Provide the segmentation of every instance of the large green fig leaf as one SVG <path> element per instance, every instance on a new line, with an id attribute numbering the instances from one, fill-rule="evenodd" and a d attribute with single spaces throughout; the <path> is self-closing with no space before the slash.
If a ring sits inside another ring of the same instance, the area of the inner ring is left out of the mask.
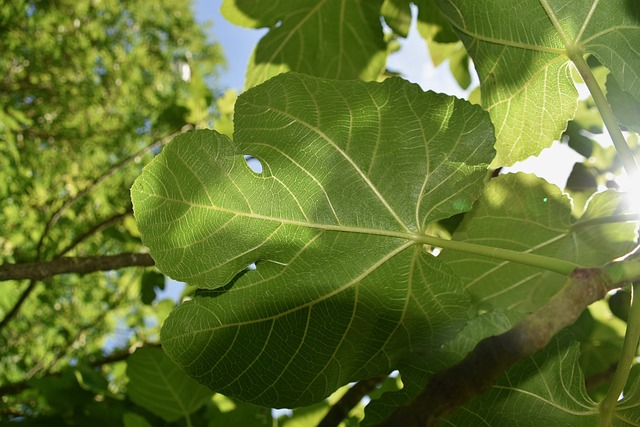
<path id="1" fill-rule="evenodd" d="M 489 111 L 496 129 L 497 136 L 495 165 L 510 165 L 531 155 L 535 155 L 558 139 L 575 113 L 577 102 L 577 93 L 572 82 L 569 55 L 592 54 L 611 71 L 623 90 L 640 99 L 640 29 L 640 2 L 625 0 L 438 0 L 439 4 L 464 43 L 474 61 L 481 81 L 483 106 Z"/>
<path id="2" fill-rule="evenodd" d="M 235 24 L 252 28 L 269 27 L 269 31 L 258 43 L 248 65 L 245 87 L 250 88 L 280 73 L 294 71 L 326 78 L 376 80 L 384 70 L 387 54 L 380 18 L 382 0 L 224 0 L 221 10 L 226 19 Z"/>
<path id="3" fill-rule="evenodd" d="M 571 201 L 559 188 L 533 175 L 520 173 L 502 175 L 490 181 L 472 212 L 468 214 L 453 236 L 455 240 L 531 253 L 571 261 L 586 267 L 597 267 L 629 252 L 635 247 L 636 225 L 632 223 L 610 222 L 606 219 L 625 212 L 626 204 L 623 194 L 612 190 L 597 194 L 592 197 L 582 217 L 577 221 L 571 216 Z M 463 280 L 466 288 L 473 298 L 478 308 L 501 307 L 527 312 L 538 308 L 560 289 L 566 278 L 558 274 L 511 262 L 446 250 L 439 257 L 453 268 Z"/>
<path id="4" fill-rule="evenodd" d="M 394 78 L 378 83 L 332 81 L 295 74 L 283 74 L 242 94 L 236 104 L 234 142 L 212 131 L 192 132 L 175 139 L 143 172 L 132 188 L 135 216 L 144 241 L 162 272 L 203 288 L 194 299 L 177 307 L 165 323 L 161 336 L 164 350 L 190 374 L 217 391 L 262 405 L 297 406 L 317 402 L 347 382 L 390 372 L 408 354 L 418 352 L 429 355 L 461 327 L 468 301 L 459 282 L 444 263 L 426 252 L 419 240 L 429 223 L 469 209 L 483 188 L 487 167 L 493 157 L 493 130 L 485 111 L 464 101 L 438 94 L 422 92 L 418 86 Z M 263 174 L 251 172 L 242 155 L 246 153 L 261 160 Z M 252 262 L 257 262 L 256 270 L 244 270 Z"/>

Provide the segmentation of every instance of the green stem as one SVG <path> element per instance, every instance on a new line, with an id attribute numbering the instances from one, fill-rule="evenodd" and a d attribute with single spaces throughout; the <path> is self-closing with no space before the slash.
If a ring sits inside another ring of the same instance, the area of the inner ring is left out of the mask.
<path id="1" fill-rule="evenodd" d="M 609 264 L 605 267 L 607 273 L 613 283 L 640 282 L 640 250 L 636 250 L 636 252 L 630 255 L 621 261 L 616 261 Z"/>
<path id="2" fill-rule="evenodd" d="M 637 353 L 637 349 L 640 338 L 640 297 L 638 293 L 640 290 L 640 284 L 635 284 L 632 288 L 632 301 L 623 346 L 615 374 L 607 394 L 600 404 L 600 427 L 608 427 L 612 426 L 612 420 L 618 399 L 622 393 L 630 372 L 633 360 Z"/>
<path id="3" fill-rule="evenodd" d="M 572 262 L 525 252 L 520 252 L 512 250 L 469 243 L 443 239 L 434 236 L 426 235 L 416 236 L 416 240 L 424 244 L 463 252 L 517 263 L 532 266 L 564 275 L 568 275 L 574 270 L 580 266 Z"/>
<path id="4" fill-rule="evenodd" d="M 626 141 L 619 126 L 616 118 L 597 81 L 582 54 L 582 52 L 575 49 L 567 49 L 567 54 L 574 64 L 588 88 L 614 144 L 617 153 L 625 170 L 629 176 L 638 176 L 640 169 L 633 154 Z"/>

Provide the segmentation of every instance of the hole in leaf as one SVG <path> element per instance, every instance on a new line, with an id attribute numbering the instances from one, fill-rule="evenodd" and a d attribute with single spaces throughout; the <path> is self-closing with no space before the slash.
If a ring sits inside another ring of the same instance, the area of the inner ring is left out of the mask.
<path id="1" fill-rule="evenodd" d="M 250 155 L 245 155 L 244 157 L 247 164 L 252 171 L 258 174 L 261 174 L 263 170 L 262 165 L 258 159 Z"/>

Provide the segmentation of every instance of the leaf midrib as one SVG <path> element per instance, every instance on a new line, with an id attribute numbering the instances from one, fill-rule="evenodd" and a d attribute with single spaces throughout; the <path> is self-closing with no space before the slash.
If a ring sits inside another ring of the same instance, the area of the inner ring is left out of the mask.
<path id="1" fill-rule="evenodd" d="M 409 240 L 417 244 L 422 242 L 424 235 L 407 231 L 397 231 L 380 229 L 365 227 L 349 226 L 334 224 L 328 224 L 288 219 L 253 213 L 249 213 L 232 209 L 224 208 L 217 206 L 204 205 L 183 200 L 160 196 L 156 194 L 139 191 L 149 197 L 157 198 L 165 201 L 183 204 L 191 208 L 196 208 L 231 214 L 237 216 L 251 219 L 271 221 L 283 224 L 321 230 L 346 232 L 398 238 Z"/>

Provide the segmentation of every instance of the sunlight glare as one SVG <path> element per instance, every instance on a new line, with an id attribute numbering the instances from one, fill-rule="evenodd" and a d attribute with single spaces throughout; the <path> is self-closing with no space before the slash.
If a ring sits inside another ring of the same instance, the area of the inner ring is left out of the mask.
<path id="1" fill-rule="evenodd" d="M 631 176 L 625 174 L 616 178 L 616 181 L 619 186 L 619 191 L 625 193 L 625 199 L 628 204 L 628 213 L 640 213 L 640 178 L 637 174 Z"/>

